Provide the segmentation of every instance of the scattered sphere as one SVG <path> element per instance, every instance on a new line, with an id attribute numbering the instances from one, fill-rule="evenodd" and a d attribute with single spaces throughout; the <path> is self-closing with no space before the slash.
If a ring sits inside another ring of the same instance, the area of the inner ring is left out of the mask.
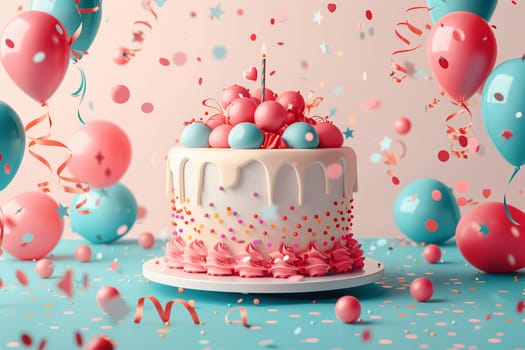
<path id="1" fill-rule="evenodd" d="M 124 47 L 120 47 L 115 51 L 114 56 L 114 62 L 119 65 L 123 65 L 128 63 L 129 62 L 131 58 L 130 54 L 129 49 L 128 49 Z"/>
<path id="2" fill-rule="evenodd" d="M 435 244 L 429 244 L 424 248 L 423 252 L 423 256 L 428 263 L 434 264 L 438 262 L 441 258 L 441 254 L 442 254 L 441 250 L 439 246 Z"/>
<path id="3" fill-rule="evenodd" d="M 208 147 L 208 141 L 211 130 L 206 124 L 200 122 L 196 122 L 186 126 L 183 130 L 181 136 L 181 142 L 183 146 L 190 148 L 203 148 Z"/>
<path id="4" fill-rule="evenodd" d="M 84 244 L 77 246 L 77 247 L 75 251 L 75 257 L 78 261 L 83 263 L 88 262 L 91 260 L 92 255 L 92 251 L 90 246 L 85 244 Z"/>
<path id="5" fill-rule="evenodd" d="M 257 105 L 251 98 L 237 98 L 230 103 L 227 110 L 228 121 L 230 125 L 235 125 L 242 122 L 254 122 L 254 115 Z"/>
<path id="6" fill-rule="evenodd" d="M 404 135 L 408 133 L 410 131 L 411 127 L 411 120 L 406 117 L 399 117 L 395 119 L 394 124 L 394 128 L 399 134 Z"/>
<path id="7" fill-rule="evenodd" d="M 228 124 L 223 124 L 214 128 L 211 132 L 209 136 L 209 145 L 213 148 L 230 148 L 228 141 L 229 134 L 233 126 Z"/>
<path id="8" fill-rule="evenodd" d="M 312 127 L 317 131 L 319 138 L 319 143 L 318 148 L 338 148 L 342 146 L 344 142 L 344 137 L 342 133 L 339 128 L 330 122 L 324 122 L 316 124 Z"/>
<path id="9" fill-rule="evenodd" d="M 35 270 L 38 276 L 44 279 L 50 278 L 54 272 L 54 268 L 53 261 L 49 259 L 45 258 L 43 259 L 38 260 L 35 266 Z"/>
<path id="10" fill-rule="evenodd" d="M 287 117 L 287 113 L 284 107 L 279 103 L 275 101 L 265 101 L 258 105 L 255 110 L 254 115 L 254 120 L 256 125 L 261 129 L 265 131 L 272 132 L 277 132 L 284 124 Z"/>
<path id="11" fill-rule="evenodd" d="M 111 286 L 105 286 L 103 287 L 102 287 L 97 291 L 96 298 L 97 303 L 101 308 L 105 310 L 107 302 L 116 297 L 120 296 L 120 293 L 115 287 Z"/>
<path id="12" fill-rule="evenodd" d="M 144 249 L 148 249 L 152 248 L 155 242 L 155 238 L 153 234 L 150 232 L 144 232 L 139 235 L 138 240 L 139 245 Z"/>
<path id="13" fill-rule="evenodd" d="M 335 305 L 335 312 L 336 316 L 341 322 L 348 323 L 352 323 L 356 322 L 359 318 L 361 313 L 361 306 L 359 301 L 356 297 L 347 295 L 342 297 L 338 299 Z"/>
<path id="14" fill-rule="evenodd" d="M 228 142 L 231 148 L 245 149 L 256 149 L 260 148 L 264 140 L 264 134 L 255 124 L 251 123 L 241 123 L 234 126 L 231 130 L 228 137 Z"/>
<path id="15" fill-rule="evenodd" d="M 304 98 L 299 91 L 284 91 L 278 95 L 277 100 L 286 110 L 295 114 L 302 114 L 305 109 L 305 102 Z"/>
<path id="16" fill-rule="evenodd" d="M 427 278 L 420 277 L 413 280 L 410 285 L 410 293 L 412 297 L 416 300 L 420 302 L 424 302 L 429 300 L 432 296 L 434 291 L 433 284 L 431 280 Z"/>
<path id="17" fill-rule="evenodd" d="M 124 85 L 117 85 L 113 87 L 112 92 L 112 98 L 115 103 L 122 104 L 128 101 L 130 97 L 130 90 Z"/>
<path id="18" fill-rule="evenodd" d="M 308 149 L 317 148 L 319 144 L 319 138 L 318 134 L 316 130 L 313 126 L 308 123 L 304 122 L 297 122 L 288 126 L 284 131 L 282 136 L 285 141 L 290 148 L 304 149 Z"/>
<path id="19" fill-rule="evenodd" d="M 85 349 L 88 350 L 113 350 L 114 348 L 112 343 L 110 339 L 103 335 L 103 336 L 96 337 L 90 340 Z"/>
<path id="20" fill-rule="evenodd" d="M 229 106 L 232 101 L 240 97 L 249 97 L 250 95 L 249 91 L 245 87 L 235 84 L 230 86 L 223 89 L 223 94 L 220 101 L 223 108 L 225 109 Z"/>

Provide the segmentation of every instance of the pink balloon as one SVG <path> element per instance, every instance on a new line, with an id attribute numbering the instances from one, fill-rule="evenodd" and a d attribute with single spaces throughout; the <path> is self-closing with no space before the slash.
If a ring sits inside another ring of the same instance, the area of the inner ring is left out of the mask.
<path id="1" fill-rule="evenodd" d="M 41 102 L 48 100 L 54 93 L 61 83 L 66 73 L 70 58 L 70 46 L 66 30 L 60 22 L 53 16 L 45 12 L 37 11 L 27 11 L 21 13 L 12 19 L 5 28 L 0 41 L 0 54 L 4 67 L 11 78 L 19 88 L 36 101 Z"/>
<path id="2" fill-rule="evenodd" d="M 53 250 L 58 243 L 62 235 L 64 224 L 62 217 L 59 213 L 59 207 L 53 198 L 41 192 L 33 191 L 18 194 L 5 204 L 2 208 L 5 216 L 4 238 L 2 246 L 10 255 L 22 260 L 27 260 L 40 259 L 44 257 Z"/>
<path id="3" fill-rule="evenodd" d="M 87 181 L 92 188 L 98 188 L 107 187 L 117 182 L 125 173 L 130 163 L 131 157 L 131 144 L 125 132 L 119 127 L 111 122 L 104 120 L 95 120 L 81 127 L 73 136 L 69 144 L 72 155 L 68 168 L 72 175 Z"/>
<path id="4" fill-rule="evenodd" d="M 295 114 L 302 114 L 305 109 L 305 102 L 304 98 L 299 91 L 284 91 L 278 95 L 277 100 L 286 110 Z"/>
<path id="5" fill-rule="evenodd" d="M 227 124 L 223 124 L 214 128 L 211 132 L 208 139 L 209 145 L 213 148 L 230 148 L 228 141 L 228 137 L 231 130 L 234 126 Z"/>
<path id="6" fill-rule="evenodd" d="M 482 86 L 494 66 L 497 54 L 497 46 L 495 37 L 491 28 L 483 18 L 473 13 L 460 11 L 450 13 L 442 17 L 433 26 L 429 34 L 427 46 L 427 57 L 429 65 L 436 79 L 448 95 L 457 102 L 466 102 Z"/>
<path id="7" fill-rule="evenodd" d="M 468 262 L 480 270 L 488 272 L 512 272 L 525 267 L 525 213 L 515 207 L 507 205 L 510 215 L 519 225 L 513 224 L 506 215 L 503 203 L 493 202 L 488 202 L 477 205 L 464 213 L 458 223 L 456 230 L 456 242 L 461 253 Z"/>
<path id="8" fill-rule="evenodd" d="M 273 100 L 269 100 L 262 103 L 258 105 L 255 111 L 254 116 L 254 120 L 256 125 L 262 130 L 272 132 L 276 132 L 284 125 L 287 115 L 285 108 L 277 102 Z"/>
<path id="9" fill-rule="evenodd" d="M 231 102 L 227 109 L 228 124 L 235 125 L 244 122 L 254 122 L 254 115 L 257 105 L 251 98 L 237 98 Z"/>
<path id="10" fill-rule="evenodd" d="M 314 129 L 317 131 L 319 138 L 319 143 L 318 148 L 337 148 L 342 146 L 344 142 L 344 136 L 340 130 L 337 126 L 330 122 L 324 122 L 313 125 Z"/>
<path id="11" fill-rule="evenodd" d="M 234 100 L 240 97 L 249 97 L 250 95 L 249 90 L 242 86 L 235 84 L 230 86 L 223 89 L 223 94 L 220 101 L 223 108 L 227 108 L 233 100 Z"/>

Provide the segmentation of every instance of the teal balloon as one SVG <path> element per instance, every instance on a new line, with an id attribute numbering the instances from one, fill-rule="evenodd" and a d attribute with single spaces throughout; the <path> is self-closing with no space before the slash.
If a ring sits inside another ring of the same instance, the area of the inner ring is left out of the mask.
<path id="1" fill-rule="evenodd" d="M 24 127 L 17 113 L 8 105 L 1 101 L 0 102 L 0 191 L 7 187 L 14 177 L 20 166 L 25 148 L 25 136 Z"/>
<path id="2" fill-rule="evenodd" d="M 79 37 L 72 43 L 71 48 L 76 51 L 80 58 L 82 57 L 84 52 L 88 51 L 94 41 L 99 29 L 102 15 L 102 0 L 81 0 L 78 5 L 80 12 L 82 27 Z M 85 9 L 89 11 L 83 12 L 82 9 Z"/>
<path id="3" fill-rule="evenodd" d="M 421 243 L 441 243 L 446 241 L 455 235 L 457 225 L 460 218 L 460 211 L 451 189 L 441 182 L 437 180 L 429 178 L 424 178 L 413 181 L 400 191 L 395 199 L 393 211 L 395 222 L 401 232 L 413 241 Z"/>
<path id="4" fill-rule="evenodd" d="M 78 10 L 75 0 L 31 0 L 29 9 L 49 13 L 59 20 L 65 28 L 69 37 L 71 37 L 77 30 L 80 26 L 81 22 L 81 16 Z"/>
<path id="5" fill-rule="evenodd" d="M 138 206 L 135 198 L 128 188 L 120 183 L 117 183 L 109 187 L 96 189 L 92 189 L 85 194 L 78 194 L 74 196 L 71 206 L 70 213 L 70 217 L 71 229 L 87 240 L 93 243 L 111 243 L 125 236 L 130 230 L 136 221 L 138 210 Z M 86 201 L 81 207 L 77 209 L 77 205 L 83 203 L 81 202 Z M 83 213 L 84 209 L 90 213 Z"/>
<path id="6" fill-rule="evenodd" d="M 465 11 L 476 14 L 483 18 L 488 22 L 489 22 L 494 12 L 497 5 L 497 0 L 427 0 L 427 6 L 433 9 L 429 12 L 433 23 L 437 22 L 442 17 L 452 12 Z"/>
<path id="7" fill-rule="evenodd" d="M 521 58 L 515 58 L 503 62 L 496 67 L 487 78 L 482 91 L 482 100 L 481 107 L 483 123 L 490 139 L 497 150 L 506 161 L 515 166 L 520 166 L 525 164 L 525 61 Z"/>

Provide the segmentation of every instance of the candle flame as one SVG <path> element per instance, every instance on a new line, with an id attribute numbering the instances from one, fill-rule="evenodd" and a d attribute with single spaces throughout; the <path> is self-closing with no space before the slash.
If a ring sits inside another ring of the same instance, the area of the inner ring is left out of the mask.
<path id="1" fill-rule="evenodd" d="M 261 56 L 262 58 L 266 58 L 267 51 L 266 46 L 267 45 L 263 44 L 261 50 Z"/>

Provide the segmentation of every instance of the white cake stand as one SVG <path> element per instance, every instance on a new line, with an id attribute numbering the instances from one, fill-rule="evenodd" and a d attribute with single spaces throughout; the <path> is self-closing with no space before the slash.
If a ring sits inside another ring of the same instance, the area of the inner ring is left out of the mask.
<path id="1" fill-rule="evenodd" d="M 166 266 L 163 258 L 156 258 L 146 261 L 143 265 L 143 274 L 145 278 L 157 283 L 170 286 L 190 289 L 220 292 L 265 293 L 297 293 L 326 291 L 349 288 L 370 284 L 381 279 L 384 274 L 384 266 L 380 261 L 370 258 L 365 259 L 364 268 L 360 271 L 316 277 L 305 277 L 301 279 L 289 278 L 275 278 L 271 277 L 261 278 L 243 278 L 236 276 L 224 276 L 218 277 L 210 276 L 204 273 L 187 273 L 179 269 L 172 269 Z"/>

